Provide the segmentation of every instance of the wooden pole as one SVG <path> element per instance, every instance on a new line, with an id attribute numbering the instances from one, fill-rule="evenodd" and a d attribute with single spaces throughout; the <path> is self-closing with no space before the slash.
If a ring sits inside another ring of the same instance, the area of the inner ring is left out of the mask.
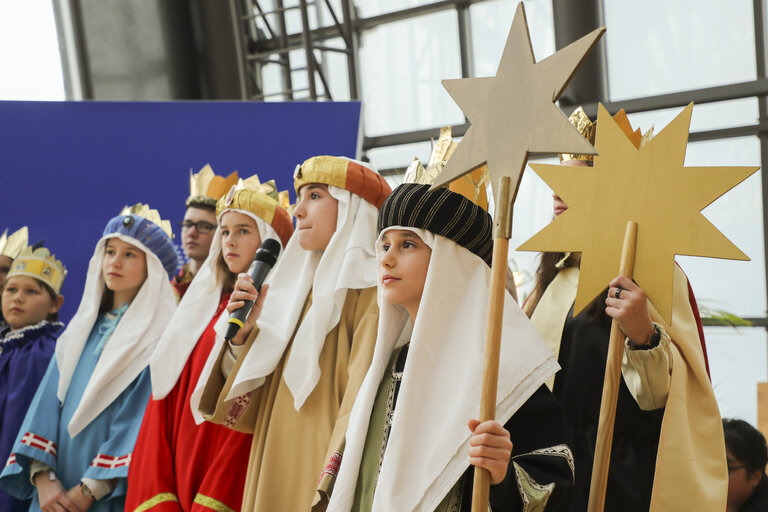
<path id="1" fill-rule="evenodd" d="M 499 179 L 499 192 L 495 206 L 494 233 L 494 245 L 491 276 L 491 286 L 484 358 L 483 375 L 479 419 L 482 422 L 495 419 L 495 415 L 501 335 L 503 320 L 506 278 L 508 249 L 511 230 L 512 201 L 511 196 L 511 178 L 507 176 Z M 475 468 L 472 504 L 472 512 L 487 512 L 490 486 L 490 472 L 481 468 Z"/>
<path id="2" fill-rule="evenodd" d="M 591 479 L 588 512 L 602 512 L 604 508 L 606 488 L 608 476 L 618 394 L 620 385 L 622 358 L 625 335 L 621 330 L 617 322 L 613 320 L 611 326 L 602 397 L 592 474 Z M 636 248 L 637 222 L 629 221 L 627 225 L 622 251 L 619 275 L 632 279 Z"/>

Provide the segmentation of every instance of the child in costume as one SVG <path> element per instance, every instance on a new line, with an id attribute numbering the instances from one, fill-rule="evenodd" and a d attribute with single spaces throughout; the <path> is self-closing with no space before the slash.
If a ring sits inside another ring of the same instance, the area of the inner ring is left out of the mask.
<path id="1" fill-rule="evenodd" d="M 491 219 L 487 212 L 464 196 L 446 189 L 429 190 L 429 177 L 414 184 L 410 168 L 405 183 L 396 188 L 383 205 L 378 220 L 379 293 L 381 310 L 375 354 L 354 406 L 347 431 L 345 451 L 328 511 L 470 511 L 474 469 L 475 465 L 491 472 L 490 510 L 560 510 L 567 502 L 575 474 L 562 411 L 552 394 L 541 384 L 558 369 L 556 362 L 512 297 L 505 293 L 496 414 L 498 421 L 476 421 L 480 397 L 492 254 Z"/>
<path id="2" fill-rule="evenodd" d="M 391 191 L 383 178 L 368 166 L 342 157 L 320 156 L 308 159 L 296 169 L 294 184 L 300 199 L 294 211 L 298 227 L 270 278 L 268 294 L 264 288 L 250 316 L 231 345 L 223 344 L 220 351 L 214 351 L 201 380 L 201 412 L 210 420 L 253 434 L 242 511 L 308 511 L 313 502 L 321 501 L 332 482 L 340 459 L 349 411 L 372 357 L 378 309 L 376 302 L 375 225 L 378 208 Z M 229 308 L 239 308 L 243 300 L 255 300 L 256 292 L 247 276 L 238 279 Z"/>
<path id="3" fill-rule="evenodd" d="M 575 434 L 574 453 L 577 469 L 573 503 L 570 510 L 582 511 L 587 508 L 612 318 L 616 320 L 626 336 L 604 510 L 626 512 L 656 510 L 723 510 L 727 477 L 719 413 L 708 377 L 703 333 L 694 296 L 681 269 L 675 266 L 672 322 L 669 326 L 649 303 L 643 290 L 630 279 L 619 277 L 608 283 L 608 291 L 574 318 L 573 307 L 577 289 L 580 259 L 578 254 L 542 253 L 535 289 L 523 307 L 557 357 L 562 369 L 549 384 L 562 405 Z M 580 107 L 571 116 L 571 122 L 593 143 L 596 128 Z M 637 148 L 651 137 L 633 131 L 621 110 L 614 118 Z M 581 166 L 592 165 L 591 156 L 561 155 L 562 165 Z M 567 205 L 555 194 L 554 215 L 559 215 L 567 209 Z"/>
<path id="4" fill-rule="evenodd" d="M 149 358 L 176 305 L 174 293 L 169 281 L 177 266 L 177 259 L 171 238 L 170 224 L 145 205 L 135 205 L 109 221 L 90 261 L 82 300 L 74 317 L 59 338 L 55 352 L 16 438 L 11 456 L 0 477 L 0 484 L 13 495 L 25 499 L 32 498 L 30 510 L 70 510 L 123 511 L 126 488 L 126 479 L 132 451 L 150 391 Z"/>
<path id="5" fill-rule="evenodd" d="M 0 332 L 0 407 L 2 418 L 0 425 L 0 460 L 7 461 L 23 419 L 54 352 L 56 341 L 64 325 L 58 321 L 58 311 L 63 303 L 63 297 L 59 294 L 66 272 L 64 266 L 45 247 L 33 250 L 27 246 L 15 259 L 7 276 L 2 293 L 2 310 L 8 326 Z M 19 500 L 0 488 L 0 511 L 11 512 L 28 510 L 31 500 Z"/>
<path id="6" fill-rule="evenodd" d="M 219 199 L 238 183 L 237 170 L 226 177 L 216 176 L 210 166 L 207 165 L 196 174 L 190 173 L 190 195 L 186 201 L 186 210 L 181 226 L 181 237 L 182 247 L 188 261 L 174 277 L 172 283 L 180 298 L 184 295 L 194 277 L 199 271 L 207 257 L 211 246 L 217 224 L 217 217 L 216 206 Z"/>
<path id="7" fill-rule="evenodd" d="M 278 241 L 284 247 L 293 232 L 290 216 L 284 208 L 288 201 L 288 192 L 278 194 L 273 181 L 261 184 L 255 175 L 234 187 L 217 202 L 218 225 L 210 253 L 180 303 L 153 356 L 150 365 L 154 397 L 148 405 L 134 451 L 128 478 L 127 511 L 144 510 L 169 511 L 212 510 L 240 510 L 252 436 L 204 421 L 190 408 L 190 399 L 214 344 L 217 321 L 225 326 L 228 315 L 225 311 L 237 274 L 247 271 L 259 246 L 268 238 Z"/>

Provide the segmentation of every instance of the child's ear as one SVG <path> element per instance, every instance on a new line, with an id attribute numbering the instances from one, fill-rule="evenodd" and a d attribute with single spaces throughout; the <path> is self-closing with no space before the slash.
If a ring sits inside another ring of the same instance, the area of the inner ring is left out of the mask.
<path id="1" fill-rule="evenodd" d="M 62 306 L 64 302 L 64 298 L 63 295 L 57 295 L 57 297 L 53 300 L 49 309 L 49 314 L 54 314 L 58 312 Z"/>

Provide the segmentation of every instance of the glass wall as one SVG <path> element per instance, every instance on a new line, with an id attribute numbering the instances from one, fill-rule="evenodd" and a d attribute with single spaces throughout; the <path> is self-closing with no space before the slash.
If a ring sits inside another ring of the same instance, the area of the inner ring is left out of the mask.
<path id="1" fill-rule="evenodd" d="M 52 2 L 48 0 L 28 0 L 21 2 L 14 0 L 0 0 L 0 77 L 0 100 L 65 100 L 65 92 L 56 26 Z"/>

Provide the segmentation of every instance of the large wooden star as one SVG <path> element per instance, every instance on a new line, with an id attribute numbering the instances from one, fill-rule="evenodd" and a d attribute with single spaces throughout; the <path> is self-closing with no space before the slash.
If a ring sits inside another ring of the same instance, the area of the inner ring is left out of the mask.
<path id="1" fill-rule="evenodd" d="M 760 167 L 683 167 L 693 104 L 689 104 L 660 134 L 638 150 L 603 106 L 599 105 L 596 141 L 597 155 L 593 167 L 573 167 L 556 165 L 532 164 L 532 169 L 568 204 L 568 210 L 518 248 L 525 251 L 581 252 L 581 268 L 574 310 L 576 315 L 599 294 L 618 273 L 624 234 L 628 220 L 638 222 L 634 278 L 666 321 L 671 323 L 674 258 L 675 254 L 743 260 L 750 259 L 700 213 L 709 204 L 755 172 Z"/>
<path id="2" fill-rule="evenodd" d="M 529 153 L 571 153 L 594 154 L 595 150 L 576 130 L 554 103 L 559 98 L 579 65 L 604 32 L 604 28 L 597 29 L 539 63 L 534 58 L 523 3 L 519 2 L 517 9 L 495 77 L 446 80 L 441 82 L 472 124 L 443 171 L 438 177 L 432 188 L 444 185 L 478 168 L 487 162 L 493 189 L 497 187 L 499 176 L 512 177 L 512 202 L 515 196 Z"/>

